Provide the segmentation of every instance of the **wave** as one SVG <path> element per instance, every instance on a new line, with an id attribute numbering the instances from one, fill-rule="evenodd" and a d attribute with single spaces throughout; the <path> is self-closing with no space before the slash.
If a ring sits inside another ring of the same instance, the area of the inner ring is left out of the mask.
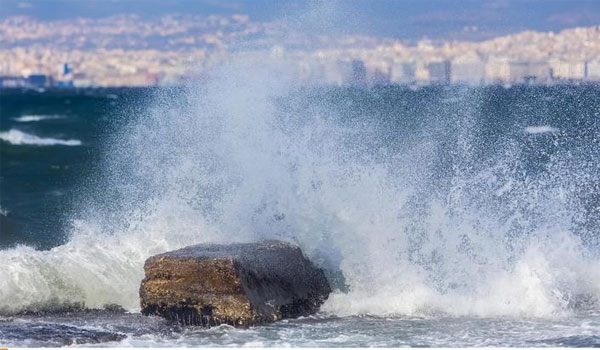
<path id="1" fill-rule="evenodd" d="M 555 133 L 559 132 L 559 130 L 550 126 L 546 125 L 544 126 L 529 126 L 524 129 L 526 133 L 532 134 L 551 133 Z"/>
<path id="2" fill-rule="evenodd" d="M 70 242 L 45 252 L 22 246 L 0 252 L 0 308 L 5 314 L 25 308 L 43 308 L 55 303 L 83 303 L 90 308 L 116 303 L 131 311 L 139 311 L 138 293 L 145 259 L 153 254 L 201 242 L 235 242 L 277 238 L 297 243 L 321 267 L 342 273 L 346 287 L 330 296 L 322 311 L 337 315 L 458 315 L 552 317 L 577 311 L 583 300 L 590 300 L 586 307 L 599 307 L 593 301 L 600 297 L 600 260 L 596 251 L 586 245 L 586 237 L 598 236 L 594 226 L 585 226 L 586 203 L 579 197 L 587 186 L 598 182 L 597 162 L 583 162 L 579 157 L 599 157 L 594 148 L 560 152 L 534 171 L 526 170 L 524 147 L 508 137 L 484 160 L 476 147 L 488 145 L 480 139 L 477 94 L 466 90 L 457 91 L 464 117 L 443 119 L 436 115 L 421 121 L 420 129 L 391 128 L 335 92 L 336 103 L 327 104 L 322 93 L 310 95 L 294 89 L 294 82 L 265 61 L 258 65 L 238 60 L 217 68 L 202 86 L 190 85 L 183 91 L 164 90 L 148 111 L 111 138 L 98 191 L 89 189 L 88 201 L 74 217 Z"/>
<path id="3" fill-rule="evenodd" d="M 46 120 L 64 119 L 66 117 L 62 115 L 24 115 L 19 117 L 13 118 L 14 121 L 19 122 L 25 123 L 30 122 L 36 122 Z"/>
<path id="4" fill-rule="evenodd" d="M 44 146 L 52 146 L 56 145 L 71 146 L 79 146 L 83 143 L 79 140 L 74 139 L 66 140 L 51 138 L 42 138 L 36 135 L 28 134 L 16 129 L 12 129 L 4 132 L 0 132 L 0 139 L 13 145 L 21 145 Z"/>

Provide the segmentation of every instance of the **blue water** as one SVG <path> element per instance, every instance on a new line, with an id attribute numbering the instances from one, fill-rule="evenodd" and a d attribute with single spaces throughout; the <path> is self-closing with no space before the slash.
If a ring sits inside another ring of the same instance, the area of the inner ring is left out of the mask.
<path id="1" fill-rule="evenodd" d="M 86 184 L 95 177 L 107 135 L 118 131 L 118 125 L 128 119 L 124 111 L 134 112 L 134 106 L 143 104 L 144 98 L 152 93 L 148 90 L 140 89 L 73 90 L 55 90 L 41 93 L 34 90 L 7 89 L 0 92 L 0 131 L 2 135 L 0 143 L 1 167 L 0 189 L 1 193 L 0 206 L 12 223 L 13 229 L 5 231 L 0 238 L 0 248 L 22 243 L 45 249 L 64 243 L 67 238 L 68 217 L 76 211 L 79 196 L 84 195 Z"/>
<path id="2" fill-rule="evenodd" d="M 447 87 L 301 88 L 282 83 L 281 79 L 242 70 L 216 73 L 217 79 L 177 89 L 119 89 L 27 91 L 0 91 L 0 203 L 2 223 L 0 259 L 7 262 L 0 279 L 0 342 L 12 345 L 68 345 L 66 338 L 95 339 L 94 331 L 120 334 L 111 346 L 236 345 L 283 346 L 491 346 L 598 346 L 600 330 L 600 87 L 595 85 L 538 87 L 532 86 Z M 140 317 L 138 294 L 144 260 L 150 255 L 200 242 L 249 241 L 266 238 L 284 239 L 299 244 L 311 259 L 334 275 L 336 289 L 317 316 L 244 330 L 221 327 L 209 330 L 180 329 L 159 319 Z M 126 312 L 84 311 L 101 308 L 116 304 Z"/>

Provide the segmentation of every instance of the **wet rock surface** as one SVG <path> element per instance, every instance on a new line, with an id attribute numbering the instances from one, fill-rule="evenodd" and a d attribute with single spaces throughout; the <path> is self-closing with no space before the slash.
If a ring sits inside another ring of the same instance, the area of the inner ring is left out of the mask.
<path id="1" fill-rule="evenodd" d="M 146 315 L 158 315 L 185 325 L 213 326 L 223 324 L 238 326 L 249 326 L 272 322 L 285 318 L 292 318 L 309 315 L 316 312 L 332 291 L 322 270 L 314 266 L 303 254 L 299 247 L 279 241 L 266 241 L 258 243 L 243 243 L 223 245 L 211 244 L 196 245 L 154 256 L 148 259 L 145 264 L 146 276 L 140 287 L 141 311 Z"/>

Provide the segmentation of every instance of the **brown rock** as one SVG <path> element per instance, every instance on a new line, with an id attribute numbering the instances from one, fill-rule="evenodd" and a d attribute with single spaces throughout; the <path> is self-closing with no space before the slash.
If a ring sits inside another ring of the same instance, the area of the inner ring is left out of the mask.
<path id="1" fill-rule="evenodd" d="M 222 324 L 228 324 L 236 326 L 248 326 L 271 322 L 284 318 L 290 318 L 309 315 L 317 311 L 331 291 L 329 284 L 322 270 L 314 266 L 303 254 L 299 247 L 279 241 L 267 241 L 258 243 L 243 243 L 223 245 L 211 244 L 196 245 L 154 256 L 148 259 L 145 264 L 146 276 L 140 287 L 140 293 L 142 313 L 146 315 L 159 315 L 186 325 L 212 326 Z"/>

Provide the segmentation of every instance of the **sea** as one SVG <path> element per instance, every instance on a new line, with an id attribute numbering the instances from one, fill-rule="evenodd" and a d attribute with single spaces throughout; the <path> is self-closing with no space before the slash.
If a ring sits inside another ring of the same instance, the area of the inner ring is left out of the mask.
<path id="1" fill-rule="evenodd" d="M 541 86 L 399 86 L 349 87 L 299 86 L 268 71 L 226 66 L 209 77 L 177 87 L 20 90 L 0 90 L 0 345 L 33 347 L 62 345 L 137 347 L 219 346 L 298 347 L 410 346 L 429 347 L 496 346 L 600 347 L 600 86 L 592 84 Z M 145 259 L 154 254 L 202 242 L 249 242 L 275 238 L 298 244 L 312 261 L 326 271 L 334 290 L 316 315 L 249 328 L 217 327 L 182 327 L 162 319 L 140 315 L 139 292 Z"/>

